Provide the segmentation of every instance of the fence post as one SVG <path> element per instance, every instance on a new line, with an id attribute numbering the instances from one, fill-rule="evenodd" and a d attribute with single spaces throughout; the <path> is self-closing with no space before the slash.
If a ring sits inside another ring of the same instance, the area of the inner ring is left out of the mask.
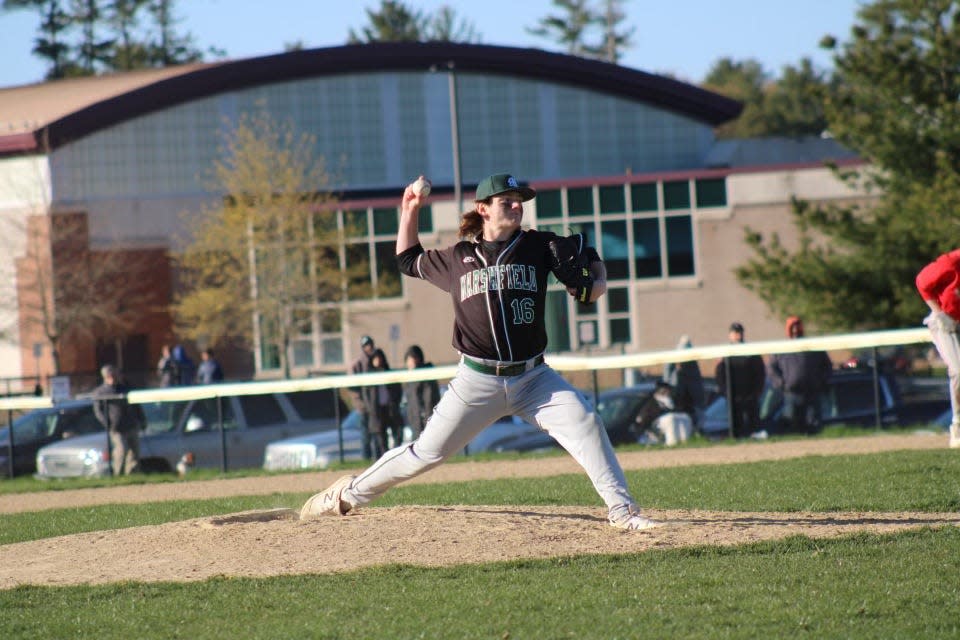
<path id="1" fill-rule="evenodd" d="M 879 376 L 879 365 L 877 347 L 873 345 L 871 352 L 873 365 L 872 369 L 874 400 L 875 422 L 875 426 L 878 430 L 882 428 Z"/>
<path id="2" fill-rule="evenodd" d="M 216 397 L 217 417 L 218 431 L 219 429 L 221 444 L 221 470 L 224 474 L 228 468 L 227 462 L 226 437 L 223 421 L 223 400 L 222 396 L 218 395 Z"/>
<path id="3" fill-rule="evenodd" d="M 339 462 L 344 463 L 344 451 L 342 426 L 340 407 L 340 402 L 339 389 L 335 387 L 330 389 L 333 395 L 334 411 L 335 423 L 336 421 L 338 437 Z M 362 447 L 362 436 L 361 438 L 361 449 Z"/>
<path id="4" fill-rule="evenodd" d="M 726 357 L 723 361 L 724 366 L 726 393 L 728 421 L 728 432 L 731 439 L 735 438 L 734 419 L 735 413 L 733 403 L 733 383 L 731 375 L 730 361 L 730 357 Z"/>
<path id="5" fill-rule="evenodd" d="M 12 416 L 13 414 L 13 409 L 8 409 L 7 414 L 7 420 L 9 435 L 9 453 L 8 462 L 9 476 L 12 480 L 15 475 L 14 455 L 15 447 L 13 420 Z"/>

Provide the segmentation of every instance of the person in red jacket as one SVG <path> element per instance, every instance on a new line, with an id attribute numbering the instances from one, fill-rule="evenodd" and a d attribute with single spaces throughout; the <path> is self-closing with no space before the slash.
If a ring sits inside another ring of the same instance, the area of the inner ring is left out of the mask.
<path id="1" fill-rule="evenodd" d="M 939 256 L 920 271 L 916 278 L 917 290 L 932 312 L 922 322 L 929 328 L 933 342 L 948 371 L 952 417 L 950 428 L 949 447 L 960 448 L 960 343 L 957 336 L 958 324 L 960 320 L 960 248 Z"/>

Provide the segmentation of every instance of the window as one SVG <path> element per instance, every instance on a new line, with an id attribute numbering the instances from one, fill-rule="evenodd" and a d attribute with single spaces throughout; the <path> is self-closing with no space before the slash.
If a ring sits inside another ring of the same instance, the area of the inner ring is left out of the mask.
<path id="1" fill-rule="evenodd" d="M 599 188 L 600 213 L 622 213 L 626 212 L 626 203 L 624 189 L 622 185 L 604 186 Z"/>
<path id="2" fill-rule="evenodd" d="M 626 220 L 621 221 L 606 221 L 601 224 L 601 245 L 600 250 L 606 266 L 608 279 L 629 279 L 629 248 L 627 236 L 627 225 Z"/>
<path id="3" fill-rule="evenodd" d="M 378 235 L 389 234 L 396 235 L 399 229 L 399 221 L 398 210 L 394 207 L 389 208 L 376 208 L 372 210 L 373 216 L 373 220 L 374 234 Z"/>
<path id="4" fill-rule="evenodd" d="M 570 216 L 583 215 L 591 215 L 594 213 L 593 200 L 593 191 L 591 187 L 584 187 L 580 188 L 571 188 L 567 190 L 568 204 L 568 213 Z"/>
<path id="5" fill-rule="evenodd" d="M 631 190 L 632 210 L 640 212 L 649 211 L 657 211 L 659 208 L 657 194 L 657 183 L 648 183 L 646 184 L 637 184 L 631 185 Z"/>
<path id="6" fill-rule="evenodd" d="M 218 431 L 218 401 L 222 402 L 223 430 L 235 430 L 238 426 L 233 414 L 230 402 L 227 398 L 208 398 L 194 401 L 190 407 L 184 425 L 184 433 Z"/>
<path id="7" fill-rule="evenodd" d="M 548 339 L 548 347 L 550 351 L 555 352 L 570 351 L 571 345 L 568 324 L 569 320 L 568 305 L 569 296 L 565 290 L 554 290 L 546 292 L 546 312 L 545 322 Z"/>
<path id="8" fill-rule="evenodd" d="M 537 219 L 548 218 L 560 218 L 562 215 L 562 210 L 561 191 L 557 190 L 547 190 L 538 192 L 536 200 Z"/>
<path id="9" fill-rule="evenodd" d="M 715 179 L 699 179 L 695 181 L 696 201 L 697 207 L 701 208 L 716 207 L 724 207 L 727 203 L 726 199 L 725 178 L 717 178 Z"/>
<path id="10" fill-rule="evenodd" d="M 686 215 L 667 218 L 666 223 L 668 275 L 673 276 L 685 276 L 694 275 L 694 260 L 692 234 L 692 224 L 691 217 Z"/>
<path id="11" fill-rule="evenodd" d="M 690 209 L 690 202 L 689 183 L 685 179 L 684 181 L 675 181 L 663 183 L 664 199 L 664 209 L 668 210 L 681 209 Z"/>
<path id="12" fill-rule="evenodd" d="M 662 276 L 661 259 L 661 245 L 658 219 L 654 218 L 633 220 L 635 274 L 637 278 L 645 278 L 658 277 Z"/>
<path id="13" fill-rule="evenodd" d="M 254 428 L 286 423 L 286 417 L 276 398 L 271 394 L 260 394 L 262 395 L 241 396 L 237 397 L 249 428 Z"/>

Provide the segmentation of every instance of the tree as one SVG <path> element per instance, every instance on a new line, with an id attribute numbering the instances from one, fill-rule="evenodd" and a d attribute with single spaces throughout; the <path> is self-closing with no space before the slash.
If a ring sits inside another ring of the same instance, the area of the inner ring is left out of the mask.
<path id="1" fill-rule="evenodd" d="M 442 5 L 432 17 L 428 19 L 426 29 L 427 40 L 446 42 L 479 43 L 482 39 L 473 24 L 464 18 L 458 17 L 455 9 L 448 5 Z"/>
<path id="2" fill-rule="evenodd" d="M 632 43 L 632 37 L 636 28 L 620 29 L 620 26 L 627 17 L 622 8 L 622 0 L 605 0 L 603 12 L 599 19 L 603 29 L 602 41 L 596 46 L 588 47 L 588 53 L 592 56 L 613 63 L 618 63 L 624 50 L 630 47 Z"/>
<path id="3" fill-rule="evenodd" d="M 777 237 L 765 238 L 748 228 L 747 239 L 755 255 L 737 271 L 737 278 L 777 312 L 805 312 L 823 327 L 847 330 L 915 325 L 926 309 L 912 285 L 917 271 L 937 254 L 955 247 L 960 220 L 960 114 L 956 96 L 960 95 L 960 25 L 957 4 L 949 1 L 880 0 L 859 10 L 851 41 L 839 48 L 834 37 L 825 38 L 823 46 L 835 51 L 835 87 L 824 104 L 831 133 L 870 162 L 863 170 L 838 174 L 842 179 L 859 181 L 868 192 L 882 194 L 875 206 L 814 205 L 796 201 L 793 214 L 800 236 L 797 246 L 786 247 Z"/>
<path id="4" fill-rule="evenodd" d="M 175 257 L 184 291 L 176 296 L 173 307 L 180 334 L 212 344 L 227 339 L 275 353 L 285 376 L 290 377 L 289 346 L 303 315 L 319 303 L 342 302 L 349 274 L 341 270 L 341 238 L 323 160 L 313 157 L 314 138 L 295 132 L 291 125 L 277 123 L 262 112 L 242 115 L 224 142 L 224 149 L 214 167 L 211 188 L 226 195 L 221 204 L 188 221 L 190 240 Z"/>
<path id="5" fill-rule="evenodd" d="M 589 55 L 590 51 L 585 39 L 588 29 L 599 24 L 602 18 L 590 8 L 589 0 L 553 0 L 553 6 L 562 13 L 544 16 L 535 27 L 525 29 L 532 35 L 553 40 L 564 47 L 569 54 L 581 56 Z"/>
<path id="6" fill-rule="evenodd" d="M 764 135 L 768 132 L 764 120 L 764 107 L 765 95 L 770 79 L 769 75 L 758 61 L 752 59 L 737 61 L 730 58 L 721 58 L 712 65 L 703 83 L 703 87 L 744 103 L 744 108 L 738 118 L 717 128 L 716 135 L 721 138 L 738 137 L 750 137 Z"/>
<path id="7" fill-rule="evenodd" d="M 94 75 L 104 63 L 111 59 L 114 46 L 114 39 L 100 40 L 97 36 L 98 27 L 103 25 L 101 6 L 98 0 L 73 0 L 71 4 L 72 8 L 71 21 L 80 26 L 82 35 L 80 44 L 77 48 L 77 66 L 83 71 L 83 75 Z"/>
<path id="8" fill-rule="evenodd" d="M 2 8 L 6 10 L 33 9 L 40 13 L 41 22 L 32 52 L 42 59 L 48 60 L 50 64 L 46 77 L 52 79 L 65 77 L 72 69 L 69 59 L 71 47 L 65 40 L 65 33 L 71 25 L 71 17 L 64 8 L 62 0 L 3 0 Z"/>
<path id="9" fill-rule="evenodd" d="M 348 43 L 353 44 L 376 42 L 416 42 L 425 40 L 428 29 L 428 20 L 421 11 L 409 7 L 400 0 L 382 0 L 378 10 L 367 9 L 366 12 L 370 25 L 361 28 L 360 33 L 349 30 Z"/>
<path id="10" fill-rule="evenodd" d="M 146 67 L 149 61 L 149 53 L 146 43 L 138 39 L 136 34 L 140 23 L 140 17 L 149 0 L 113 0 L 109 6 L 107 14 L 107 21 L 116 37 L 109 66 L 115 70 L 126 71 Z"/>
<path id="11" fill-rule="evenodd" d="M 178 34 L 175 28 L 179 21 L 174 15 L 174 0 L 152 0 L 147 8 L 153 17 L 156 30 L 156 36 L 150 44 L 150 61 L 152 65 L 162 67 L 199 61 L 203 59 L 203 54 L 195 45 L 193 36 L 189 34 Z"/>

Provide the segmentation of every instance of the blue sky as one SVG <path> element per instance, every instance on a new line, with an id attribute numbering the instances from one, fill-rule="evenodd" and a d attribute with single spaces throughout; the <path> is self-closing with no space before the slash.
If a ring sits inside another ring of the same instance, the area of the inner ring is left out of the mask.
<path id="1" fill-rule="evenodd" d="M 846 41 L 862 0 L 725 0 L 627 0 L 624 4 L 628 23 L 635 27 L 634 44 L 620 63 L 647 72 L 672 74 L 687 81 L 700 82 L 717 58 L 756 59 L 775 76 L 785 64 L 797 64 L 802 57 L 810 57 L 818 68 L 831 68 L 830 56 L 817 47 L 821 37 L 827 33 Z M 309 48 L 344 45 L 350 28 L 357 30 L 367 23 L 365 9 L 379 7 L 380 0 L 181 0 L 175 4 L 180 30 L 191 33 L 200 48 L 215 46 L 226 50 L 229 58 L 245 58 L 282 52 L 285 43 L 301 41 Z M 429 13 L 446 3 L 472 22 L 485 44 L 558 49 L 553 43 L 530 35 L 524 30 L 555 10 L 550 0 L 525 0 L 435 1 L 407 0 L 407 4 Z M 46 65 L 30 53 L 40 18 L 31 11 L 0 12 L 0 88 L 42 80 Z"/>

